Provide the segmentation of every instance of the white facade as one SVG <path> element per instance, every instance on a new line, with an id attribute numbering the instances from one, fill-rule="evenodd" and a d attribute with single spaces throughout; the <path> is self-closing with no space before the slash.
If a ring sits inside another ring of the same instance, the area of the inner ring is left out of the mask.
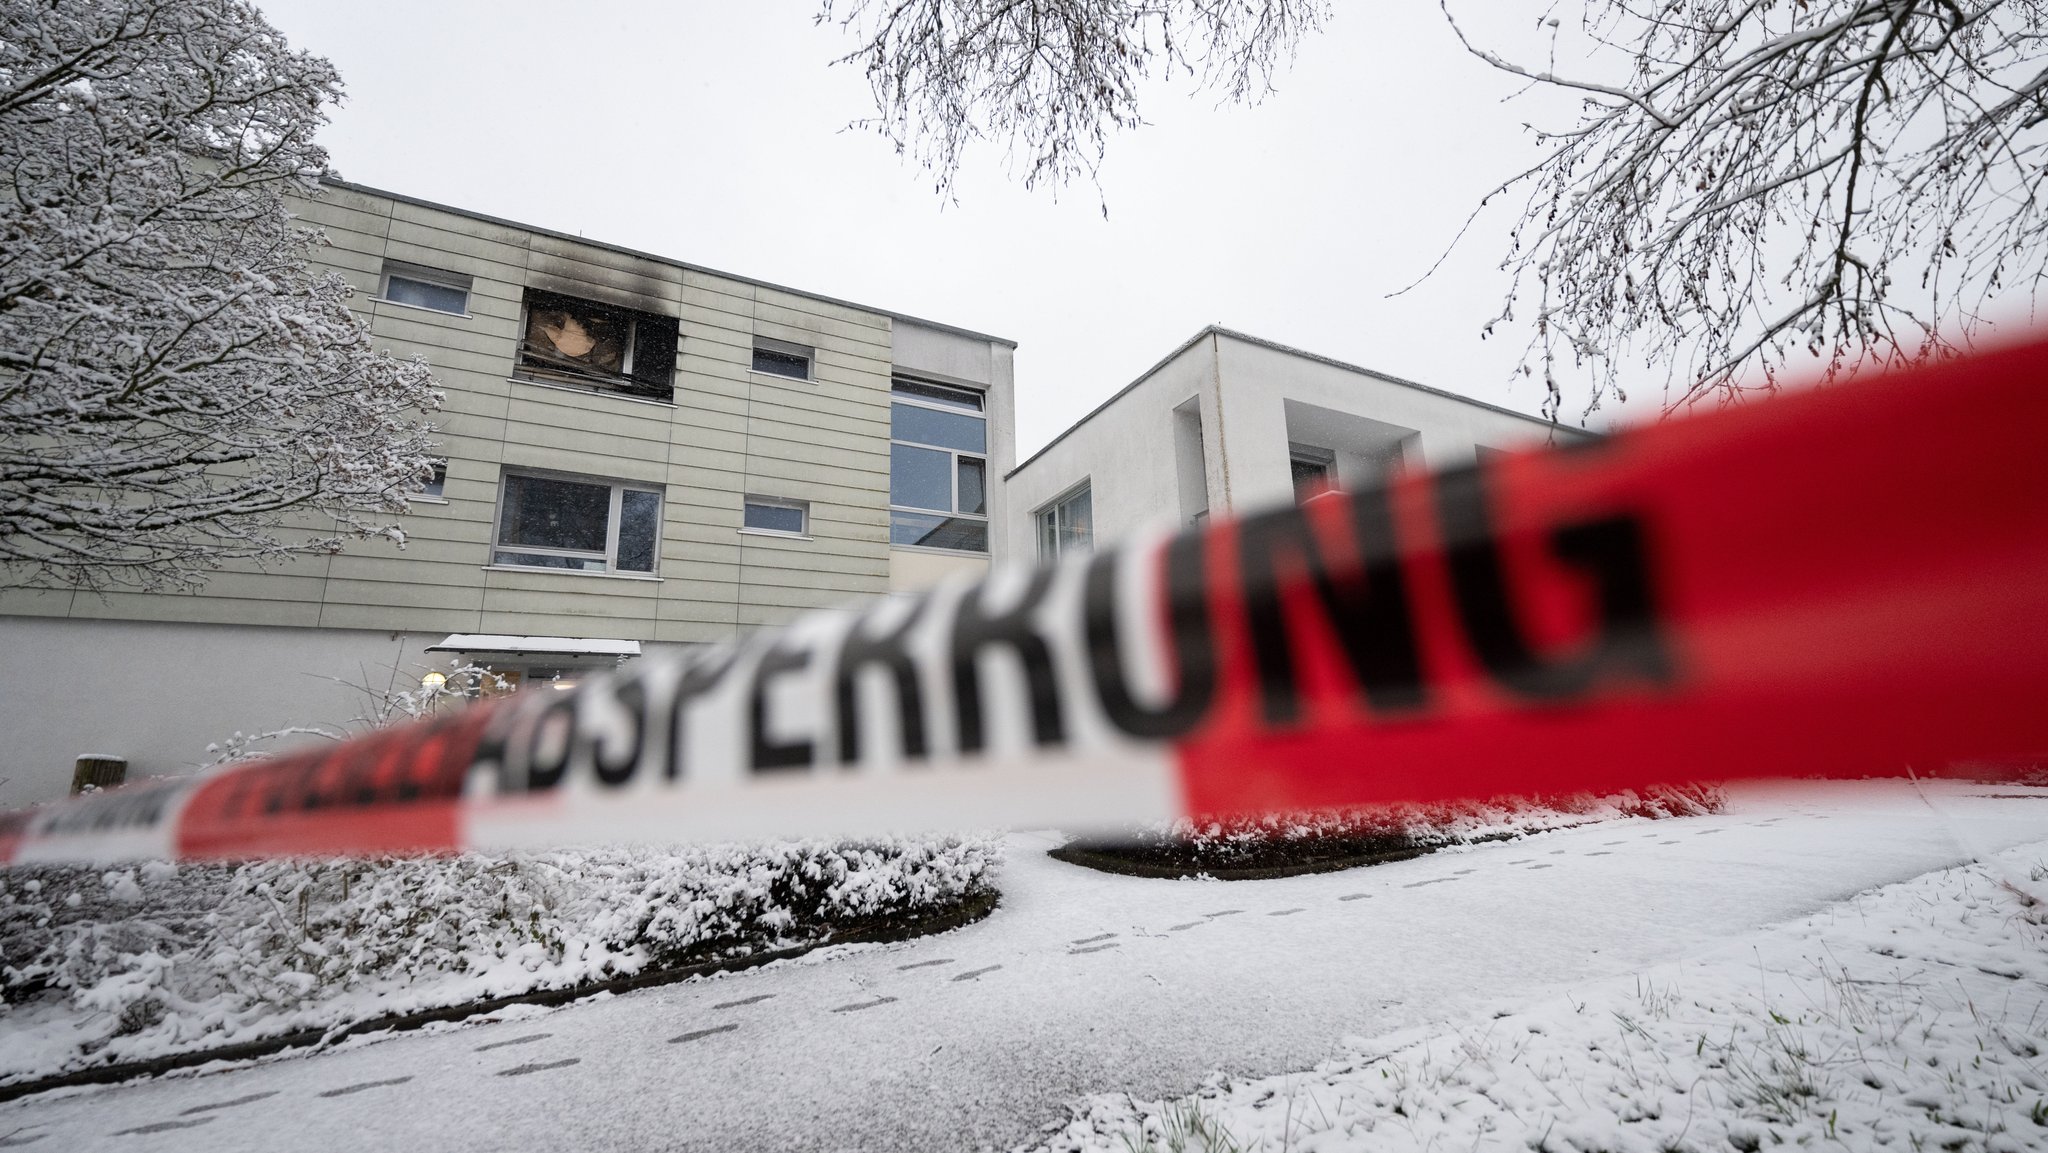
<path id="1" fill-rule="evenodd" d="M 347 722 L 369 703 L 348 682 L 403 686 L 456 655 L 539 680 L 615 663 L 620 653 L 732 640 L 751 628 L 987 567 L 1005 549 L 1003 475 L 1015 464 L 1011 341 L 355 185 L 337 183 L 300 211 L 330 238 L 318 259 L 354 285 L 353 303 L 381 347 L 428 361 L 448 399 L 437 420 L 446 478 L 403 519 L 406 547 L 377 540 L 268 567 L 228 566 L 194 594 L 0 589 L 0 808 L 61 795 L 82 752 L 126 757 L 134 777 L 189 770 L 232 733 Z M 923 415 L 911 442 L 898 435 L 906 402 Z"/>
<path id="2" fill-rule="evenodd" d="M 1556 439 L 1583 440 L 1591 434 L 1213 326 L 1205 329 L 1008 475 L 1007 555 L 1025 559 L 1040 554 L 1039 522 L 1047 512 L 1084 487 L 1088 490 L 1094 544 L 1112 543 L 1141 528 L 1186 525 L 1206 514 L 1225 516 L 1295 499 L 1294 459 L 1326 461 L 1338 488 L 1369 485 L 1388 464 L 1438 468 L 1470 462 L 1481 449 L 1503 450 Z"/>

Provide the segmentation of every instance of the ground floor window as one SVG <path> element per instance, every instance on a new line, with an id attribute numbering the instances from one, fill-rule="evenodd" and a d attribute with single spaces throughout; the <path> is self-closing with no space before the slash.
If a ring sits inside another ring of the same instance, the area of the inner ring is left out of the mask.
<path id="1" fill-rule="evenodd" d="M 655 573 L 661 522 L 661 492 L 650 485 L 509 471 L 502 480 L 493 564 L 592 572 Z"/>

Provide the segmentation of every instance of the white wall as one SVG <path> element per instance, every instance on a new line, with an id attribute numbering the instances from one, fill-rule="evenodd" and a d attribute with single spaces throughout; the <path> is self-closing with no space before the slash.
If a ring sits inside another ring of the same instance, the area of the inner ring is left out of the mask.
<path id="1" fill-rule="evenodd" d="M 10 808 L 65 795 L 76 756 L 91 751 L 127 758 L 129 779 L 190 772 L 207 761 L 205 748 L 238 730 L 250 733 L 297 725 L 343 725 L 367 707 L 366 695 L 340 682 L 371 678 L 382 687 L 394 668 L 414 686 L 427 666 L 443 663 L 422 650 L 446 634 L 410 635 L 380 631 L 0 616 L 0 734 L 1 808 Z"/>
<path id="2" fill-rule="evenodd" d="M 1214 382 L 1214 343 L 1207 335 L 1187 344 L 1027 462 L 1008 478 L 1007 555 L 1027 561 L 1036 560 L 1035 513 L 1085 480 L 1090 483 L 1096 541 L 1112 541 L 1150 524 L 1184 524 L 1183 461 L 1193 464 L 1191 452 L 1177 442 L 1176 409 L 1194 400 L 1201 414 L 1203 479 L 1211 508 L 1220 507 L 1227 482 L 1217 444 L 1219 429 Z"/>
<path id="3" fill-rule="evenodd" d="M 1577 441 L 1587 435 L 1525 416 L 1224 332 L 1215 335 L 1221 390 L 1230 508 L 1242 512 L 1293 499 L 1289 454 L 1289 406 L 1295 408 L 1297 433 L 1315 422 L 1302 420 L 1304 406 L 1365 418 L 1383 427 L 1383 434 L 1412 429 L 1416 435 L 1405 445 L 1405 465 L 1437 469 L 1471 462 L 1477 446 L 1505 449 L 1543 442 L 1554 434 Z M 1356 483 L 1347 470 L 1340 452 L 1340 480 Z"/>
<path id="4" fill-rule="evenodd" d="M 1206 329 L 1017 469 L 1008 479 L 1007 549 L 1012 557 L 1035 558 L 1035 512 L 1087 479 L 1091 487 L 1096 542 L 1111 543 L 1150 523 L 1185 524 L 1203 494 L 1214 516 L 1293 500 L 1290 439 L 1334 451 L 1340 483 L 1351 488 L 1369 482 L 1392 453 L 1407 467 L 1441 468 L 1470 462 L 1478 446 L 1504 450 L 1556 437 L 1577 440 L 1588 434 L 1212 327 Z M 1199 412 L 1199 440 L 1189 417 Z"/>

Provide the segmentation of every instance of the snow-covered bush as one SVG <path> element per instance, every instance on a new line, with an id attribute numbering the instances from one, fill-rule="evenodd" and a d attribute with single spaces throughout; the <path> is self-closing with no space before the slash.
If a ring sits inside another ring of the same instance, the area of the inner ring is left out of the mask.
<path id="1" fill-rule="evenodd" d="M 816 841 L 362 861 L 271 861 L 236 866 L 148 865 L 111 871 L 21 867 L 0 874 L 0 1084 L 88 1065 L 138 1059 L 540 989 L 570 987 L 614 976 L 813 941 L 853 926 L 939 910 L 991 889 L 1002 848 L 993 838 L 947 837 L 832 843 Z"/>

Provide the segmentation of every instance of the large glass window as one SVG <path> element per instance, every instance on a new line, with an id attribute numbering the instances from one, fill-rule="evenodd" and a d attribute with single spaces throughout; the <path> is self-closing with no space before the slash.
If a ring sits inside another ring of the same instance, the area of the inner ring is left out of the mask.
<path id="1" fill-rule="evenodd" d="M 502 482 L 497 536 L 493 556 L 494 564 L 594 572 L 654 573 L 661 520 L 661 494 L 656 490 L 613 482 L 508 472 Z"/>
<path id="2" fill-rule="evenodd" d="M 982 392 L 898 377 L 892 390 L 891 503 L 891 544 L 974 552 L 988 552 L 987 431 Z"/>
<path id="3" fill-rule="evenodd" d="M 1071 553 L 1088 551 L 1092 546 L 1092 499 L 1090 486 L 1083 484 L 1036 513 L 1039 553 L 1042 560 L 1052 560 Z"/>

